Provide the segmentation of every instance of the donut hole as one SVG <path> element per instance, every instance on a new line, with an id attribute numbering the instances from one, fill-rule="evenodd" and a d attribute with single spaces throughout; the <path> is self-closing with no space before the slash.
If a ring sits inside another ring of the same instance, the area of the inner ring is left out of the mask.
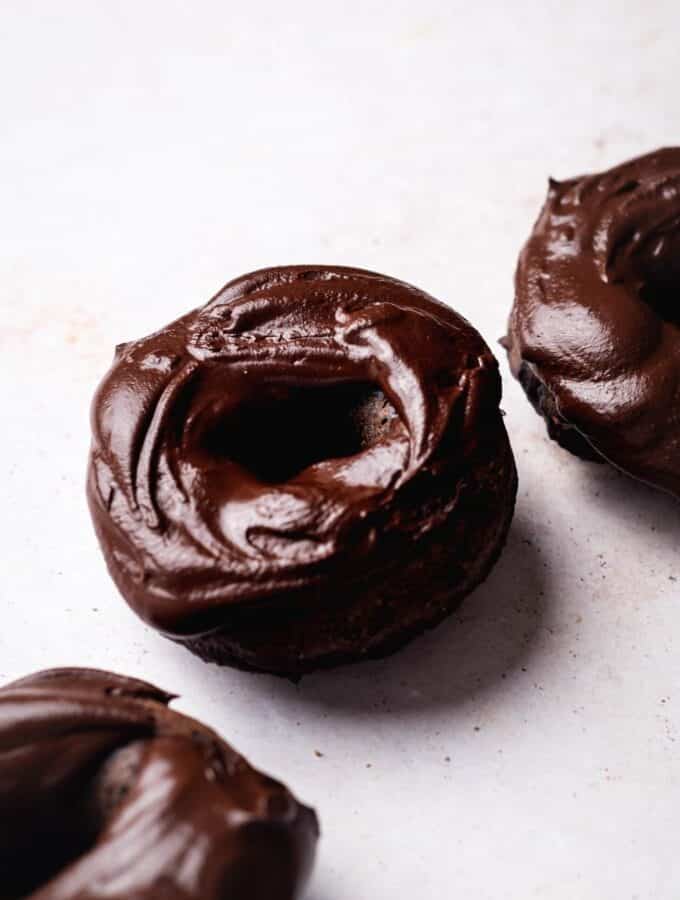
<path id="1" fill-rule="evenodd" d="M 90 849 L 96 839 L 96 833 L 82 805 L 82 797 L 75 792 L 62 797 L 48 808 L 26 811 L 26 828 L 14 826 L 14 834 L 3 835 L 3 849 L 0 853 L 0 877 L 2 884 L 0 895 L 4 900 L 18 900 L 29 895 L 48 882 Z M 24 817 L 19 811 L 15 811 L 19 819 Z"/>
<path id="2" fill-rule="evenodd" d="M 203 446 L 212 456 L 231 460 L 250 472 L 260 481 L 266 483 L 284 483 L 316 463 L 353 456 L 365 451 L 387 437 L 400 422 L 397 411 L 386 396 L 374 383 L 347 383 L 310 387 L 270 384 L 258 388 L 249 400 L 205 432 L 202 439 Z"/>
<path id="3" fill-rule="evenodd" d="M 635 274 L 640 284 L 639 297 L 652 308 L 661 319 L 680 326 L 680 229 L 675 233 L 668 232 L 647 242 L 636 255 L 634 265 Z"/>
<path id="4" fill-rule="evenodd" d="M 16 815 L 7 825 L 8 831 L 0 825 L 0 899 L 5 900 L 21 900 L 54 879 L 70 865 L 92 850 L 108 820 L 125 797 L 141 765 L 143 744 L 135 743 L 109 756 L 98 771 L 94 765 L 91 771 L 56 795 L 49 795 L 43 804 L 30 809 L 15 811 Z"/>

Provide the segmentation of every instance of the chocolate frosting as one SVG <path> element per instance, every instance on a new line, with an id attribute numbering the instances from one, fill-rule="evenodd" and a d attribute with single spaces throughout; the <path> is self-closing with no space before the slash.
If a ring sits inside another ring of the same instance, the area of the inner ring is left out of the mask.
<path id="1" fill-rule="evenodd" d="M 680 305 L 680 148 L 667 148 L 632 160 L 603 173 L 550 183 L 547 200 L 518 262 L 516 292 L 506 343 L 513 373 L 521 379 L 548 419 L 551 433 L 564 439 L 565 429 L 575 429 L 583 456 L 590 449 L 632 475 L 680 496 Z"/>
<path id="2" fill-rule="evenodd" d="M 172 697 L 150 684 L 100 671 L 61 668 L 32 675 L 0 689 L 0 880 L 4 900 L 102 900 L 159 900 L 292 900 L 298 896 L 311 865 L 319 829 L 314 812 L 299 804 L 284 786 L 255 770 L 210 729 L 166 707 Z"/>
<path id="3" fill-rule="evenodd" d="M 231 282 L 204 306 L 149 337 L 121 346 L 93 402 L 93 441 L 87 489 L 93 518 L 112 575 L 129 603 L 149 623 L 180 640 L 222 629 L 243 610 L 270 611 L 285 597 L 288 623 L 292 607 L 312 609 L 329 601 L 329 591 L 345 604 L 358 595 L 358 581 L 380 580 L 379 573 L 407 556 L 413 559 L 420 545 L 459 514 L 457 503 L 480 457 L 503 460 L 508 503 L 494 515 L 499 522 L 508 523 L 514 496 L 514 467 L 499 412 L 500 382 L 496 361 L 477 332 L 459 315 L 414 287 L 378 274 L 349 268 L 293 266 L 259 271 Z M 313 655 L 338 652 L 331 642 L 335 628 L 321 622 Z M 495 554 L 495 546 L 476 553 L 482 561 Z"/>

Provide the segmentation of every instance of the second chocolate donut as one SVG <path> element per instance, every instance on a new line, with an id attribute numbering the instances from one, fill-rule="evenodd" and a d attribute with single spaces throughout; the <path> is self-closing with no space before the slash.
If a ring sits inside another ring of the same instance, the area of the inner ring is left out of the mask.
<path id="1" fill-rule="evenodd" d="M 515 283 L 515 298 L 505 341 L 513 374 L 520 380 L 533 406 L 544 417 L 550 437 L 580 457 L 609 462 L 630 475 L 680 497 L 680 339 L 678 299 L 680 284 L 680 148 L 665 148 L 637 158 L 600 173 L 550 183 L 547 199 L 518 261 Z"/>

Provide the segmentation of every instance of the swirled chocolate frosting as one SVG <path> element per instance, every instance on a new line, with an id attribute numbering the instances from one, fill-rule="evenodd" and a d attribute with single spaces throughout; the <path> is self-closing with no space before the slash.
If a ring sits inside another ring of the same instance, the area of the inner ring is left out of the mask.
<path id="1" fill-rule="evenodd" d="M 0 689 L 0 896 L 5 900 L 291 900 L 298 897 L 311 865 L 319 831 L 313 811 L 299 804 L 284 786 L 257 771 L 207 727 L 167 708 L 171 696 L 142 681 L 88 669 L 60 669 L 38 673 Z"/>
<path id="2" fill-rule="evenodd" d="M 210 658 L 276 671 L 295 671 L 371 652 L 445 613 L 445 606 L 484 576 L 505 532 L 514 500 L 515 470 L 499 411 L 500 383 L 496 361 L 477 332 L 456 313 L 415 288 L 390 278 L 357 269 L 296 266 L 263 270 L 231 282 L 208 303 L 147 338 L 120 346 L 93 403 L 93 440 L 88 486 L 92 516 L 110 569 L 123 595 L 144 620 Z M 410 612 L 399 615 L 384 590 L 387 582 L 404 586 L 404 569 L 433 557 L 432 539 L 438 532 L 452 539 L 465 514 L 484 548 L 461 543 L 462 551 L 477 554 L 463 573 L 448 560 L 448 586 L 436 568 L 432 588 L 422 572 Z M 477 474 L 487 467 L 489 498 L 499 502 L 490 519 L 467 511 Z"/>
<path id="3" fill-rule="evenodd" d="M 546 418 L 551 435 L 578 454 L 607 460 L 628 473 L 680 497 L 680 148 L 668 148 L 634 159 L 601 174 L 550 182 L 547 200 L 519 260 L 516 278 L 516 294 L 506 342 L 512 371 L 522 381 L 533 403 Z"/>

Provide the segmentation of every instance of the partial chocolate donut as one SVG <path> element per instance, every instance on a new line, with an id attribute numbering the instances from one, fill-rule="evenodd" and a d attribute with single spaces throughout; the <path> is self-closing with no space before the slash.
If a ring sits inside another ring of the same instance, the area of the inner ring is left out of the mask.
<path id="1" fill-rule="evenodd" d="M 319 825 L 313 811 L 299 804 L 284 786 L 254 769 L 210 729 L 166 707 L 173 697 L 146 683 L 105 672 L 83 669 L 59 669 L 38 673 L 0 689 L 0 893 L 4 900 L 191 900 L 293 900 L 299 896 L 312 864 Z"/>
<path id="2" fill-rule="evenodd" d="M 513 373 L 522 383 L 531 402 L 546 420 L 550 436 L 581 457 L 607 461 L 633 476 L 680 497 L 680 148 L 667 148 L 630 161 L 601 174 L 550 183 L 547 200 L 518 262 L 514 303 L 505 344 Z"/>
<path id="3" fill-rule="evenodd" d="M 499 409 L 501 388 L 497 362 L 477 332 L 456 313 L 413 287 L 384 276 L 356 269 L 297 266 L 263 270 L 232 281 L 206 305 L 147 338 L 122 346 L 95 397 L 88 495 L 95 527 L 111 573 L 123 595 L 144 620 L 208 660 L 294 676 L 318 667 L 384 654 L 445 616 L 487 575 L 504 542 L 514 506 L 517 473 Z"/>

